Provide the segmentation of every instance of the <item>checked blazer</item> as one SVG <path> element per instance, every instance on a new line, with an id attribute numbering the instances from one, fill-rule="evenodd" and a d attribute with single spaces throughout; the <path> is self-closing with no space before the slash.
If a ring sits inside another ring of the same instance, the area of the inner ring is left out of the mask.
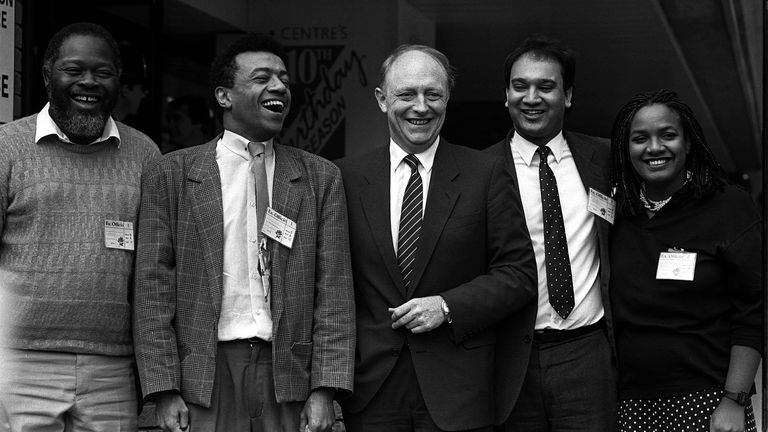
<path id="1" fill-rule="evenodd" d="M 142 178 L 142 196 L 138 228 L 134 304 L 134 339 L 138 370 L 144 397 L 164 390 L 178 390 L 187 403 L 210 407 L 217 347 L 217 326 L 221 309 L 223 256 L 223 217 L 220 175 L 215 158 L 217 138 L 206 144 L 168 154 L 146 171 Z M 296 235 L 291 249 L 272 241 L 272 265 L 273 373 L 277 402 L 306 400 L 310 391 L 319 387 L 330 387 L 350 392 L 352 385 L 355 338 L 353 294 L 348 241 L 345 196 L 339 170 L 327 160 L 298 149 L 274 144 L 275 168 L 271 207 L 297 223 Z"/>
<path id="2" fill-rule="evenodd" d="M 408 349 L 425 403 L 433 420 L 441 430 L 464 430 L 488 426 L 494 422 L 494 383 L 497 379 L 494 356 L 513 340 L 507 336 L 506 317 L 513 316 L 536 299 L 536 270 L 535 261 L 519 197 L 514 194 L 512 181 L 502 158 L 493 157 L 465 147 L 452 145 L 441 139 L 435 154 L 423 222 L 421 242 L 410 287 L 406 291 L 398 266 L 391 235 L 390 212 L 390 162 L 388 145 L 368 153 L 339 160 L 347 193 L 357 314 L 357 346 L 354 395 L 341 403 L 346 412 L 365 414 L 365 408 L 388 377 L 403 349 Z M 450 308 L 452 321 L 426 333 L 414 334 L 404 328 L 393 331 L 389 307 L 396 307 L 410 299 L 441 294 Z"/>

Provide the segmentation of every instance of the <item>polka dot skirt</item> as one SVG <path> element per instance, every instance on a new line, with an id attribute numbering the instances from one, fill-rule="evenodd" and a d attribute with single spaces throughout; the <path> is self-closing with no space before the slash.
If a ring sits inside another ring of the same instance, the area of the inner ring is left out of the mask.
<path id="1" fill-rule="evenodd" d="M 629 399 L 620 401 L 619 408 L 619 418 L 620 432 L 710 432 L 710 417 L 719 404 L 722 398 L 722 390 L 713 388 L 683 396 L 654 399 Z M 757 432 L 752 406 L 750 402 L 745 408 L 745 432 Z"/>

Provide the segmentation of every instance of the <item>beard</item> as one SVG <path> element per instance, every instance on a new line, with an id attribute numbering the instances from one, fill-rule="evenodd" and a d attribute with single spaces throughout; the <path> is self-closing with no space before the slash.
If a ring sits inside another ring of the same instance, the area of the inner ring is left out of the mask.
<path id="1" fill-rule="evenodd" d="M 85 112 L 75 107 L 65 91 L 53 91 L 49 84 L 46 89 L 50 103 L 49 113 L 51 117 L 64 134 L 73 142 L 82 140 L 83 141 L 89 143 L 101 136 L 108 120 L 112 109 L 116 103 L 116 99 L 105 99 L 100 109 L 94 112 Z"/>

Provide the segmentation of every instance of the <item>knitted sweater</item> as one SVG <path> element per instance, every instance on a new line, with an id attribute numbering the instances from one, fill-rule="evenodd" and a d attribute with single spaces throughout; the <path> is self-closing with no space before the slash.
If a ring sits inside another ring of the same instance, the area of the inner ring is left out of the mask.
<path id="1" fill-rule="evenodd" d="M 145 135 L 123 124 L 117 123 L 121 141 L 119 148 L 112 139 L 88 146 L 62 142 L 55 136 L 48 136 L 36 144 L 34 140 L 37 114 L 0 126 L 0 271 L 2 288 L 13 294 L 6 311 L 12 330 L 4 344 L 12 348 L 110 355 L 132 355 L 130 293 L 134 256 L 134 251 L 106 248 L 105 243 L 105 220 L 127 221 L 136 224 L 140 195 L 140 175 L 144 167 L 159 157 L 158 147 Z"/>

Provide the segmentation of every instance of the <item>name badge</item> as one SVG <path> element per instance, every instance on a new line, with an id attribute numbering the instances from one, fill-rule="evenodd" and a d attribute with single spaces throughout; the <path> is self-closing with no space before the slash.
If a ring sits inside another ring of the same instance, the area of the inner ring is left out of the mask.
<path id="1" fill-rule="evenodd" d="M 133 223 L 131 222 L 112 220 L 105 220 L 105 229 L 104 233 L 105 237 L 105 246 L 108 248 L 128 250 L 134 251 L 134 238 Z"/>
<path id="2" fill-rule="evenodd" d="M 590 188 L 588 203 L 588 211 L 589 211 L 597 216 L 602 218 L 612 224 L 614 223 L 616 207 L 616 201 L 608 196 L 592 188 Z"/>
<path id="3" fill-rule="evenodd" d="M 676 251 L 660 252 L 660 255 L 656 275 L 656 279 L 693 281 L 695 272 L 697 254 L 692 252 Z"/>
<path id="4" fill-rule="evenodd" d="M 262 233 L 272 239 L 291 249 L 296 230 L 296 223 L 290 219 L 286 217 L 269 207 L 266 211 L 265 219 L 262 228 Z"/>

